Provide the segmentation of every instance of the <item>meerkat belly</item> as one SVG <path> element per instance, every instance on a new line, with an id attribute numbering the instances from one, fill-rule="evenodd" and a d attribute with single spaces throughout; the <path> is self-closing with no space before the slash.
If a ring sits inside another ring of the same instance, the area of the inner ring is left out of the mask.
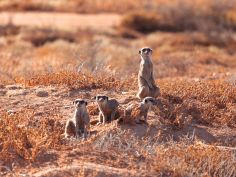
<path id="1" fill-rule="evenodd" d="M 78 126 L 80 130 L 83 130 L 84 128 L 85 123 L 83 119 L 81 117 L 78 122 Z"/>
<path id="2" fill-rule="evenodd" d="M 142 64 L 141 63 L 139 72 L 138 77 L 139 75 L 138 79 L 141 81 L 139 82 L 145 82 L 144 84 L 147 82 L 146 79 L 150 79 L 151 77 L 152 69 L 152 65 L 148 63 L 143 63 L 145 64 Z"/>
<path id="3" fill-rule="evenodd" d="M 84 122 L 83 115 L 81 111 L 78 111 L 76 114 L 76 118 L 77 122 L 76 120 L 77 125 L 79 128 L 83 128 L 84 124 Z"/>
<path id="4" fill-rule="evenodd" d="M 104 113 L 110 117 L 112 112 L 112 110 L 110 109 L 104 109 L 104 111 L 103 109 Z"/>
<path id="5" fill-rule="evenodd" d="M 147 86 L 148 84 L 146 80 L 140 75 L 138 78 L 139 87 Z"/>

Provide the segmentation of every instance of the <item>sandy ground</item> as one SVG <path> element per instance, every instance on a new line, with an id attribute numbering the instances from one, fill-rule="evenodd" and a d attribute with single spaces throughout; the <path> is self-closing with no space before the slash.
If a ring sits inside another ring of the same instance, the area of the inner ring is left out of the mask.
<path id="1" fill-rule="evenodd" d="M 85 14 L 61 13 L 57 13 L 37 12 L 1 12 L 0 15 L 0 25 L 12 24 L 18 26 L 24 26 L 43 27 L 47 27 L 51 28 L 67 30 L 80 29 L 89 29 L 104 30 L 111 27 L 116 26 L 120 23 L 121 17 L 120 15 L 116 14 Z"/>
<path id="2" fill-rule="evenodd" d="M 72 101 L 76 98 L 83 98 L 89 100 L 89 105 L 96 104 L 90 99 L 98 93 L 107 94 L 108 96 L 117 98 L 119 102 L 123 103 L 123 107 L 128 102 L 134 98 L 135 93 L 131 92 L 123 94 L 115 92 L 94 90 L 90 91 L 82 90 L 71 90 L 65 87 L 37 87 L 25 88 L 21 85 L 9 85 L 5 86 L 1 86 L 0 93 L 1 94 L 0 101 L 0 111 L 14 113 L 23 109 L 31 109 L 35 110 L 34 116 L 39 118 L 45 115 L 49 115 L 56 110 L 63 118 L 59 121 L 63 124 L 73 115 L 74 107 L 73 109 Z M 34 176 L 71 176 L 81 173 L 81 169 L 83 169 L 83 174 L 88 174 L 96 172 L 100 176 L 108 175 L 113 176 L 136 176 L 134 175 L 140 172 L 125 170 L 127 169 L 114 168 L 101 164 L 96 164 L 91 161 L 96 154 L 87 155 L 83 158 L 78 150 L 76 145 L 73 151 L 69 150 L 59 151 L 54 150 L 48 153 L 47 157 L 42 157 L 43 160 L 37 164 L 27 166 L 23 168 L 21 167 L 17 168 L 13 175 Z M 166 136 L 172 137 L 175 139 L 188 135 L 193 135 L 206 144 L 206 145 L 214 143 L 228 144 L 228 142 L 235 144 L 236 137 L 235 134 L 235 129 L 231 129 L 227 127 L 216 128 L 197 125 L 193 124 L 183 129 L 169 132 L 165 131 L 166 127 L 158 119 L 152 111 L 149 115 L 148 122 L 150 123 L 150 127 L 139 125 L 131 127 L 131 129 L 136 136 L 143 137 L 147 134 L 147 130 L 150 136 L 154 136 L 162 129 Z M 109 125 L 92 125 L 91 129 L 99 136 L 105 130 L 112 127 Z M 43 92 L 48 94 L 42 96 L 36 96 L 39 91 Z M 98 116 L 91 116 L 92 120 L 96 120 Z"/>
<path id="3" fill-rule="evenodd" d="M 60 122 L 64 125 L 68 119 L 72 117 L 74 110 L 72 101 L 77 98 L 83 98 L 89 101 L 89 105 L 95 104 L 91 99 L 97 94 L 105 94 L 111 97 L 117 98 L 120 103 L 124 106 L 129 102 L 135 99 L 135 91 L 121 94 L 120 92 L 92 90 L 72 90 L 62 86 L 58 87 L 54 86 L 50 87 L 33 87 L 27 88 L 22 85 L 0 85 L 0 112 L 6 112 L 12 114 L 25 109 L 30 109 L 34 110 L 34 118 L 39 119 L 45 115 L 50 115 L 56 111 L 60 116 Z M 69 149 L 59 151 L 55 150 L 48 151 L 45 157 L 39 158 L 38 163 L 25 166 L 16 166 L 14 172 L 9 168 L 9 176 L 77 176 L 81 173 L 85 174 L 96 173 L 100 176 L 135 176 L 138 174 L 141 176 L 146 176 L 144 172 L 128 170 L 124 168 L 116 168 L 103 164 L 93 163 L 93 159 L 97 156 L 96 152 L 90 153 L 85 151 L 82 155 L 79 147 L 75 146 L 73 150 Z M 80 29 L 94 29 L 102 31 L 117 25 L 120 23 L 121 17 L 115 14 L 107 14 L 85 15 L 62 13 L 33 13 L 29 12 L 25 13 L 12 13 L 2 12 L 0 15 L 0 25 L 8 24 L 44 27 L 51 27 L 57 29 L 73 30 Z M 161 122 L 159 117 L 152 110 L 148 117 L 149 126 L 145 125 L 140 125 L 128 127 L 136 136 L 140 137 L 151 136 L 155 136 L 159 131 L 163 132 L 163 137 L 172 137 L 175 141 L 184 136 L 193 135 L 207 146 L 214 143 L 222 145 L 224 149 L 227 144 L 236 145 L 236 130 L 228 127 L 209 127 L 202 125 L 192 124 L 180 130 L 169 131 L 166 125 Z M 97 134 L 93 136 L 100 136 L 105 131 L 109 131 L 113 125 L 92 125 L 91 130 Z M 47 93 L 43 96 L 36 95 L 40 91 Z M 97 120 L 97 114 L 91 117 L 92 120 Z M 102 153 L 100 156 L 105 157 Z M 123 129 L 128 128 L 124 126 Z M 90 138 L 88 141 L 92 141 Z"/>

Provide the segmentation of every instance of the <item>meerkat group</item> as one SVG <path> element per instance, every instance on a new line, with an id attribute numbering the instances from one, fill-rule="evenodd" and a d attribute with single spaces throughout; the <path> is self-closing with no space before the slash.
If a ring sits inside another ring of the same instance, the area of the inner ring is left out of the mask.
<path id="1" fill-rule="evenodd" d="M 105 95 L 98 95 L 94 97 L 94 98 L 99 110 L 98 120 L 98 124 L 105 124 L 114 120 L 118 119 L 118 123 L 132 122 L 133 123 L 143 123 L 141 122 L 147 123 L 147 118 L 148 112 L 150 107 L 157 104 L 156 97 L 160 96 L 160 88 L 156 84 L 154 79 L 153 70 L 153 66 L 151 58 L 152 52 L 152 48 L 144 47 L 139 52 L 141 59 L 140 66 L 138 76 L 138 82 L 139 90 L 137 96 L 142 102 L 130 104 L 124 111 L 124 115 L 119 115 L 118 106 L 119 108 L 119 102 L 115 99 L 111 99 Z M 75 108 L 75 112 L 73 118 L 68 120 L 65 127 L 65 137 L 67 138 L 72 136 L 77 138 L 82 136 L 82 134 L 86 138 L 89 133 L 90 129 L 90 117 L 87 110 L 87 101 L 80 99 L 76 99 L 73 103 Z"/>

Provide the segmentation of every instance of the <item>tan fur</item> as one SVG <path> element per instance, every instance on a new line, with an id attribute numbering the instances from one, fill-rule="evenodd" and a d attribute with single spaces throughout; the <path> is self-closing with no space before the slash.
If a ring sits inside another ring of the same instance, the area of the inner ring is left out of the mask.
<path id="1" fill-rule="evenodd" d="M 105 124 L 106 122 L 116 120 L 114 119 L 118 117 L 118 108 L 119 104 L 117 100 L 115 99 L 110 99 L 106 96 L 102 95 L 95 96 L 96 100 L 99 110 L 99 123 L 101 123 Z"/>
<path id="2" fill-rule="evenodd" d="M 139 52 L 139 53 L 141 57 L 141 61 L 138 76 L 138 80 L 139 90 L 137 96 L 141 99 L 142 99 L 149 96 L 152 97 L 156 98 L 157 97 L 160 95 L 160 90 L 158 86 L 156 85 L 153 74 L 153 64 L 151 58 L 152 53 L 152 49 L 148 48 L 142 48 Z"/>
<path id="3" fill-rule="evenodd" d="M 75 106 L 75 112 L 73 118 L 67 121 L 65 129 L 65 136 L 66 138 L 71 136 L 80 137 L 83 133 L 85 138 L 86 138 L 90 128 L 90 118 L 88 114 L 86 106 L 87 104 L 87 102 L 81 99 L 77 99 L 73 102 Z"/>
<path id="4" fill-rule="evenodd" d="M 141 103 L 134 103 L 130 105 L 125 109 L 124 116 L 123 118 L 119 119 L 118 123 L 121 123 L 123 120 L 123 123 L 130 123 L 132 124 L 137 123 L 141 123 L 143 121 L 145 123 L 147 123 L 147 117 L 150 106 L 155 105 L 156 103 L 155 99 L 151 97 L 145 97 Z M 145 119 L 142 119 L 143 118 Z"/>

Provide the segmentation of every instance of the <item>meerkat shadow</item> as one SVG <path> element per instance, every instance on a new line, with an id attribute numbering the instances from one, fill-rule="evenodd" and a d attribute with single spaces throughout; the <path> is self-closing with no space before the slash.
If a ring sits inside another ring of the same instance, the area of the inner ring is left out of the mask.
<path id="1" fill-rule="evenodd" d="M 90 130 L 90 135 L 95 135 L 99 132 L 96 130 L 92 130 L 91 132 Z"/>

